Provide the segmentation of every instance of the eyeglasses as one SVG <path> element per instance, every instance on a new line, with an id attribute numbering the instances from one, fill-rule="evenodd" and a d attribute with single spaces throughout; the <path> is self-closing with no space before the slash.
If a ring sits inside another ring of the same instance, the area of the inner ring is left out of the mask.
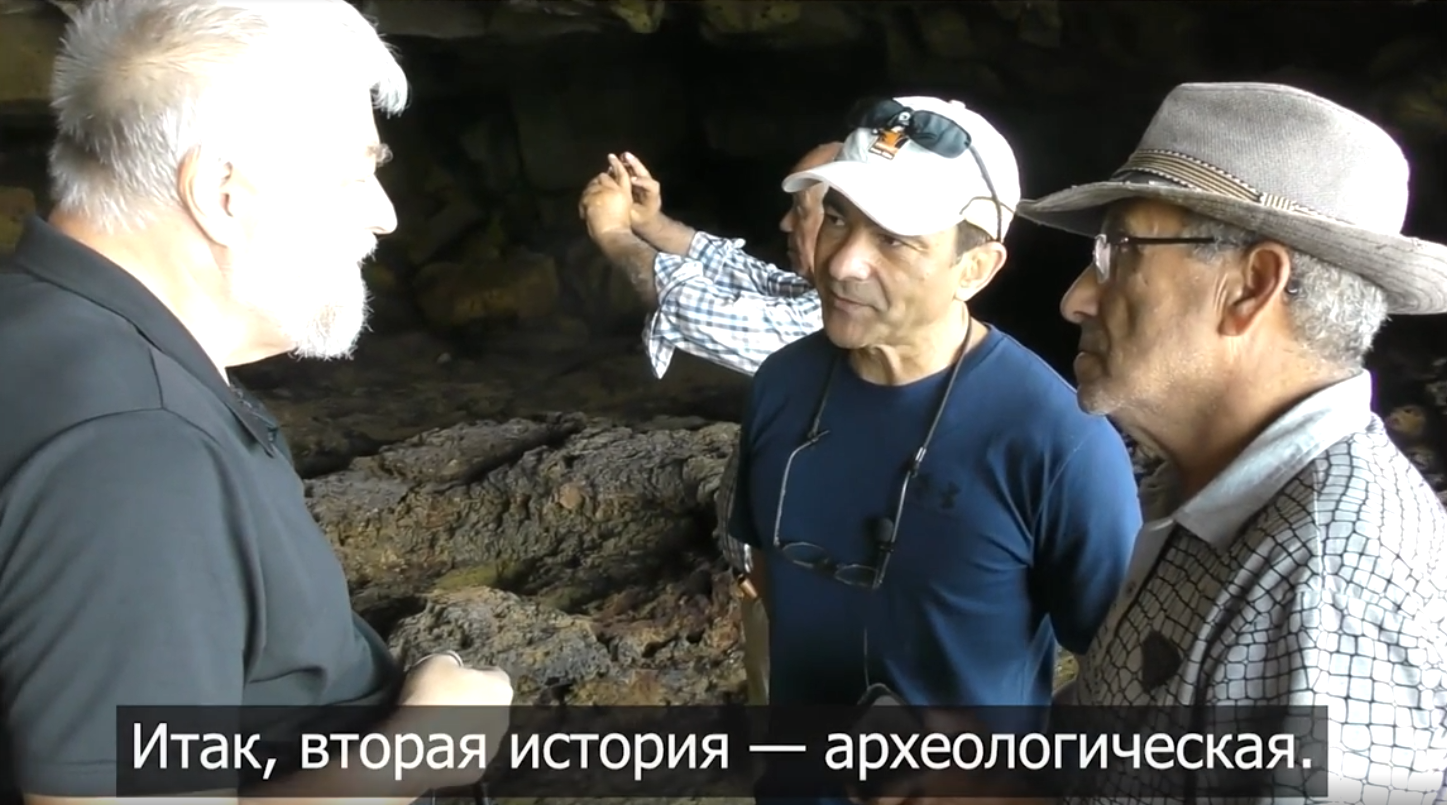
<path id="1" fill-rule="evenodd" d="M 1114 262 L 1117 256 L 1117 249 L 1124 247 L 1128 248 L 1157 245 L 1182 245 L 1193 244 L 1200 245 L 1218 243 L 1220 239 L 1209 237 L 1142 237 L 1101 233 L 1094 238 L 1093 264 L 1101 283 L 1109 282 L 1115 268 Z"/>
<path id="2" fill-rule="evenodd" d="M 882 585 L 898 535 L 898 531 L 910 483 L 918 474 L 936 429 L 946 408 L 972 336 L 973 324 L 972 318 L 967 327 L 964 341 L 925 438 L 908 463 L 899 491 L 892 517 L 874 519 L 869 525 L 869 537 L 873 544 L 874 559 L 870 564 L 837 562 L 823 546 L 803 541 L 784 541 L 781 536 L 782 518 L 788 483 L 795 458 L 824 439 L 830 432 L 821 429 L 822 418 L 835 375 L 842 360 L 842 352 L 835 357 L 827 376 L 805 441 L 793 450 L 786 461 L 778 497 L 772 543 L 773 549 L 793 564 L 814 572 L 821 573 L 847 585 L 874 591 Z"/>
<path id="3" fill-rule="evenodd" d="M 1004 206 L 1000 201 L 992 180 L 983 160 L 973 147 L 971 135 L 961 124 L 942 114 L 928 110 L 915 110 L 893 99 L 883 98 L 867 98 L 855 103 L 848 117 L 847 124 L 850 129 L 866 128 L 876 131 L 896 131 L 918 146 L 947 159 L 954 159 L 968 152 L 976 162 L 993 202 L 1001 214 L 997 215 L 996 242 L 1003 239 L 1002 223 Z"/>

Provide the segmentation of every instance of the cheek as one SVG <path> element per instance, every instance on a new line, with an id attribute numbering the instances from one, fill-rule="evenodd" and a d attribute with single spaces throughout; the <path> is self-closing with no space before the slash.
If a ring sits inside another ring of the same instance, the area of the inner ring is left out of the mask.
<path id="1" fill-rule="evenodd" d="M 815 260 L 821 265 L 832 259 L 839 249 L 843 238 L 837 237 L 833 227 L 825 225 L 818 230 L 816 238 L 812 239 L 809 245 L 813 248 Z"/>
<path id="2" fill-rule="evenodd" d="M 1199 315 L 1180 299 L 1132 297 L 1102 300 L 1101 321 L 1110 340 L 1109 356 L 1116 372 L 1122 371 L 1135 378 L 1133 383 L 1144 389 L 1154 389 L 1161 394 L 1170 394 L 1199 373 L 1207 362 L 1209 345 L 1203 340 L 1197 324 Z"/>
<path id="3" fill-rule="evenodd" d="M 808 215 L 801 215 L 797 218 L 799 225 L 799 233 L 803 239 L 812 245 L 819 234 L 823 223 L 823 214 L 810 216 Z"/>
<path id="4" fill-rule="evenodd" d="M 1107 340 L 1109 357 L 1116 362 L 1137 363 L 1160 347 L 1162 323 L 1170 317 L 1158 304 L 1129 288 L 1117 289 L 1102 292 L 1098 298 L 1097 321 Z"/>

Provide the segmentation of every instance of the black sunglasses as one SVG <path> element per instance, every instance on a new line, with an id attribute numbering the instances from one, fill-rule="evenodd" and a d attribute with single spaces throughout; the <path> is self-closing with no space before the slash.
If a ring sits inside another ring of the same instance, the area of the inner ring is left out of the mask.
<path id="1" fill-rule="evenodd" d="M 882 517 L 869 522 L 869 538 L 873 542 L 874 558 L 872 563 L 840 563 L 833 559 L 824 547 L 804 541 L 783 541 L 781 534 L 782 517 L 788 482 L 795 458 L 803 452 L 819 443 L 830 432 L 821 428 L 823 413 L 843 352 L 835 356 L 826 379 L 804 442 L 794 449 L 787 458 L 780 485 L 774 525 L 772 545 L 775 551 L 794 564 L 806 569 L 829 576 L 847 585 L 874 591 L 881 587 L 897 539 L 899 526 L 911 481 L 918 475 L 936 429 L 946 409 L 967 350 L 962 348 L 935 411 L 928 431 L 922 443 L 910 458 L 901 484 L 892 518 Z M 973 330 L 973 318 L 967 325 L 964 344 L 969 345 Z"/>
<path id="2" fill-rule="evenodd" d="M 973 147 L 971 135 L 963 126 L 945 115 L 928 110 L 916 110 L 893 99 L 867 98 L 856 103 L 851 110 L 847 122 L 850 129 L 871 129 L 878 132 L 895 131 L 918 146 L 947 159 L 954 159 L 968 152 L 973 157 L 990 193 L 991 200 L 997 207 L 997 227 L 995 241 L 1004 239 L 1000 224 L 1003 220 L 1003 208 L 988 170 L 978 152 Z"/>

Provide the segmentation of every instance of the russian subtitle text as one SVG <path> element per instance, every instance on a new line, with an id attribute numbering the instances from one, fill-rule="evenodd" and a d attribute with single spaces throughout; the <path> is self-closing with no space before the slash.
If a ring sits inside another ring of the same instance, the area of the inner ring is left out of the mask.
<path id="1" fill-rule="evenodd" d="M 641 781 L 646 772 L 657 769 L 705 769 L 717 763 L 721 769 L 727 767 L 727 736 L 722 734 L 700 735 L 662 735 L 655 733 L 557 733 L 545 735 L 509 736 L 511 768 L 536 770 L 603 769 L 612 771 L 631 770 L 634 781 Z M 423 736 L 412 734 L 342 734 L 302 736 L 302 769 L 313 769 L 334 765 L 340 768 L 362 766 L 375 771 L 390 767 L 399 781 L 408 770 L 473 770 L 484 773 L 488 756 L 486 734 L 467 734 L 459 737 L 445 734 Z"/>
<path id="2" fill-rule="evenodd" d="M 532 734 L 524 738 L 511 734 L 511 769 L 558 770 L 600 768 L 615 771 L 631 769 L 634 781 L 641 781 L 646 772 L 660 769 L 668 771 L 681 770 L 728 769 L 728 734 L 662 734 L 650 733 L 557 733 L 545 735 Z"/>
<path id="3" fill-rule="evenodd" d="M 174 770 L 234 771 L 243 772 L 250 770 L 259 771 L 263 779 L 269 779 L 275 768 L 275 758 L 259 758 L 256 753 L 261 736 L 254 734 L 230 734 L 215 732 L 172 732 L 165 722 L 157 725 L 147 738 L 140 723 L 134 725 L 134 746 L 133 769 L 151 768 L 159 771 Z"/>
<path id="4" fill-rule="evenodd" d="M 450 771 L 475 770 L 479 777 L 485 772 L 487 755 L 487 736 L 483 734 L 464 734 L 459 736 L 443 733 L 424 735 L 409 733 L 309 733 L 301 736 L 301 769 L 311 770 L 329 767 L 344 769 L 361 767 L 373 771 L 391 769 L 395 781 L 402 781 L 406 772 L 421 769 L 425 771 Z"/>
<path id="5" fill-rule="evenodd" d="M 866 781 L 870 773 L 879 771 L 1008 770 L 1082 770 L 1116 768 L 1194 771 L 1204 769 L 1245 770 L 1310 768 L 1311 758 L 1297 756 L 1296 734 L 1142 734 L 977 734 L 968 732 L 960 734 L 831 733 L 824 761 L 831 771 L 856 772 L 860 781 Z"/>

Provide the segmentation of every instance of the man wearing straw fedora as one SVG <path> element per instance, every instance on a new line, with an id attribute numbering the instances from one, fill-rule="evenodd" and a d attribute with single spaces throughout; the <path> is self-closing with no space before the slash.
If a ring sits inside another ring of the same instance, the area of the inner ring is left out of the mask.
<path id="1" fill-rule="evenodd" d="M 1109 416 L 1166 462 L 1141 488 L 1145 520 L 1123 591 L 1082 662 L 1073 700 L 1082 705 L 1187 707 L 1199 714 L 1226 705 L 1300 705 L 1327 709 L 1329 797 L 1309 795 L 1305 801 L 1438 802 L 1447 760 L 1447 661 L 1442 648 L 1447 607 L 1447 515 L 1426 482 L 1395 446 L 1370 406 L 1372 385 L 1362 361 L 1386 315 L 1447 312 L 1447 247 L 1400 235 L 1408 202 L 1409 163 L 1389 134 L 1356 113 L 1302 90 L 1270 83 L 1183 84 L 1167 96 L 1135 151 L 1113 177 L 1020 203 L 1021 217 L 1095 239 L 1093 261 L 1064 296 L 1061 313 L 1082 328 L 1075 368 L 1081 409 Z M 1142 778 L 1100 801 L 1128 802 L 1181 794 L 1151 790 Z"/>

